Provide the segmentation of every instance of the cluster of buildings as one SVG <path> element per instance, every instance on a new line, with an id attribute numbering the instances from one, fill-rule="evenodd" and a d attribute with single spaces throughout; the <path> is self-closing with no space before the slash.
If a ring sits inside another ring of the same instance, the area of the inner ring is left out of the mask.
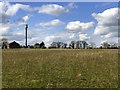
<path id="1" fill-rule="evenodd" d="M 13 48 L 21 48 L 20 44 L 14 41 L 10 43 L 4 42 L 3 42 L 1 47 L 2 49 Z"/>

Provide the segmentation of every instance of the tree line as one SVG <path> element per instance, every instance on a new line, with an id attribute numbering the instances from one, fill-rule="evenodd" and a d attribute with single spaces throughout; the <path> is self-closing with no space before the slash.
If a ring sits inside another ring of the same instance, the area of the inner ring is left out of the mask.
<path id="1" fill-rule="evenodd" d="M 27 47 L 23 45 L 23 46 L 18 43 L 15 41 L 14 41 L 10 43 L 7 42 L 9 41 L 5 38 L 1 39 L 0 47 L 3 49 L 10 48 L 39 48 L 43 49 L 47 48 L 51 49 L 52 48 L 59 48 L 74 49 L 96 49 L 94 48 L 103 49 L 118 49 L 119 48 L 117 44 L 118 43 L 115 43 L 111 42 L 113 43 L 104 42 L 100 45 L 102 46 L 97 47 L 95 43 L 93 42 L 88 43 L 85 41 L 72 41 L 68 44 L 63 42 L 52 42 L 49 47 L 46 47 L 44 42 L 43 41 L 40 43 L 36 43 L 33 45 L 28 45 Z"/>

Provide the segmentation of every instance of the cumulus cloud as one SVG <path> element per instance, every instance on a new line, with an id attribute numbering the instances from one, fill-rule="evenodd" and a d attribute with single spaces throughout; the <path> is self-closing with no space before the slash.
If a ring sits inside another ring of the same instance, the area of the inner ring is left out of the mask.
<path id="1" fill-rule="evenodd" d="M 79 34 L 79 37 L 81 41 L 85 41 L 89 39 L 90 39 L 90 35 L 89 37 L 88 34 Z"/>
<path id="2" fill-rule="evenodd" d="M 98 23 L 95 29 L 94 34 L 95 35 L 100 35 L 100 39 L 102 39 L 99 41 L 104 42 L 102 41 L 113 42 L 118 43 L 118 28 L 120 28 L 120 26 L 118 22 L 118 21 L 120 18 L 118 14 L 118 10 L 120 10 L 119 8 L 112 8 L 108 9 L 102 12 L 97 14 L 98 13 L 93 13 L 92 16 L 96 19 Z"/>
<path id="3" fill-rule="evenodd" d="M 55 42 L 61 41 L 64 41 L 64 37 L 63 39 L 64 35 L 60 35 L 59 33 L 59 35 L 55 34 L 52 35 L 47 35 L 44 39 L 44 41 L 47 47 L 48 46 L 54 41 Z"/>
<path id="4" fill-rule="evenodd" d="M 20 9 L 27 11 L 31 11 L 31 7 L 29 5 L 17 4 L 12 5 L 8 2 L 0 2 L 0 10 L 2 10 L 1 14 L 2 13 L 3 13 L 9 16 L 11 16 L 15 15 L 18 11 Z"/>
<path id="5" fill-rule="evenodd" d="M 8 23 L 5 24 L 1 23 L 0 24 L 0 35 L 6 36 L 10 36 L 12 31 L 13 31 L 14 28 L 16 28 L 16 24 Z"/>
<path id="6" fill-rule="evenodd" d="M 69 10 L 62 6 L 55 4 L 49 4 L 45 5 L 42 5 L 39 9 L 38 7 L 39 13 L 42 13 L 51 15 L 58 16 L 63 14 L 69 12 Z"/>
<path id="7" fill-rule="evenodd" d="M 79 21 L 72 21 L 74 22 L 69 22 L 66 27 L 66 28 L 68 31 L 77 32 L 82 32 L 82 33 L 91 28 L 95 25 L 94 24 L 93 22 L 84 23 Z"/>
<path id="8" fill-rule="evenodd" d="M 97 26 L 94 32 L 95 35 L 105 35 L 105 37 L 106 37 L 110 38 L 108 37 L 118 36 L 114 34 L 119 34 L 117 33 L 118 31 L 118 18 L 119 20 L 118 12 L 118 8 L 111 8 L 109 9 L 108 9 L 102 12 L 103 13 L 97 13 L 99 14 L 93 13 L 92 15 L 98 22 Z"/>
<path id="9" fill-rule="evenodd" d="M 0 2 L 0 17 L 3 17 L 1 18 L 0 18 L 0 22 L 4 23 L 8 23 L 9 22 L 9 18 L 15 15 L 16 15 L 16 14 L 20 9 L 23 10 L 27 11 L 31 11 L 34 9 L 28 5 L 18 4 L 11 4 L 8 2 Z"/>
<path id="10" fill-rule="evenodd" d="M 37 26 L 48 27 L 59 26 L 57 25 L 65 24 L 63 22 L 58 19 L 53 20 L 48 22 L 42 22 L 38 24 L 36 24 Z"/>
<path id="11" fill-rule="evenodd" d="M 14 41 L 14 40 L 17 41 L 22 41 L 24 38 L 24 34 L 22 34 L 16 30 L 13 29 L 18 27 L 12 24 L 7 23 L 9 24 L 7 24 L 0 24 L 0 35 L 2 35 L 2 37 L 0 37 L 1 38 L 7 38 L 9 42 Z"/>
<path id="12" fill-rule="evenodd" d="M 30 18 L 28 16 L 24 16 L 22 19 L 25 21 L 26 21 Z"/>
<path id="13" fill-rule="evenodd" d="M 13 37 L 14 35 L 18 35 L 16 32 L 16 34 L 13 32 L 15 28 L 16 29 L 15 32 L 19 31 L 17 29 L 17 28 L 22 25 L 24 25 L 29 18 L 29 16 L 23 16 L 22 18 L 18 20 L 14 23 L 11 22 L 7 23 L 0 23 L 0 35 L 7 36 L 5 37 L 9 36 Z M 20 34 L 20 33 L 19 32 L 19 34 Z M 10 40 L 10 37 L 9 38 Z"/>
<path id="14" fill-rule="evenodd" d="M 19 39 L 21 35 L 18 34 L 13 32 L 13 31 L 17 31 L 16 32 L 18 31 L 13 29 L 15 29 L 20 25 L 21 25 L 26 22 L 29 18 L 29 15 L 24 16 L 22 17 L 18 20 L 15 20 L 13 21 L 9 19 L 16 14 L 20 9 L 27 11 L 30 11 L 31 9 L 29 5 L 17 4 L 11 4 L 8 2 L 0 2 L 0 18 L 1 16 L 0 21 L 0 34 L 4 37 L 9 38 L 9 40 L 12 40 L 15 36 L 16 38 L 14 39 Z"/>
<path id="15" fill-rule="evenodd" d="M 47 46 L 48 46 L 53 42 L 64 42 L 69 44 L 72 40 L 75 41 L 80 41 L 78 40 L 85 41 L 83 40 L 88 41 L 86 40 L 90 39 L 90 36 L 87 34 L 73 33 L 64 32 L 55 34 L 47 35 L 44 37 L 44 41 L 46 45 Z"/>
<path id="16" fill-rule="evenodd" d="M 0 24 L 0 35 L 4 34 L 10 29 L 10 25 L 6 25 Z"/>

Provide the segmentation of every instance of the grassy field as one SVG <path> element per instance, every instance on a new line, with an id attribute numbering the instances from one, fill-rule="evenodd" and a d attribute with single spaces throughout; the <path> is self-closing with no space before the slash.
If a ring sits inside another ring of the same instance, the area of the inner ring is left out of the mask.
<path id="1" fill-rule="evenodd" d="M 102 50 L 98 49 L 94 50 L 78 49 L 72 50 L 63 50 L 55 49 L 57 50 L 47 49 L 42 50 L 40 49 L 10 49 L 6 50 L 3 50 L 3 72 L 2 81 L 3 88 L 8 88 L 6 87 L 15 88 L 20 88 L 18 87 L 27 88 L 25 87 L 34 88 L 95 88 L 116 88 L 118 85 L 118 50 Z"/>

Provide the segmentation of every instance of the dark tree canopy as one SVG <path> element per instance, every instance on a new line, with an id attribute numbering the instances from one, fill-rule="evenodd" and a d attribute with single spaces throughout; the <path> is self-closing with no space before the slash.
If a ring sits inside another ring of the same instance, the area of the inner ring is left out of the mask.
<path id="1" fill-rule="evenodd" d="M 45 48 L 45 46 L 44 42 L 41 42 L 40 44 L 40 48 Z"/>
<path id="2" fill-rule="evenodd" d="M 8 45 L 8 40 L 6 38 L 2 38 L 1 41 L 2 50 L 3 49 L 7 49 L 9 44 Z"/>

